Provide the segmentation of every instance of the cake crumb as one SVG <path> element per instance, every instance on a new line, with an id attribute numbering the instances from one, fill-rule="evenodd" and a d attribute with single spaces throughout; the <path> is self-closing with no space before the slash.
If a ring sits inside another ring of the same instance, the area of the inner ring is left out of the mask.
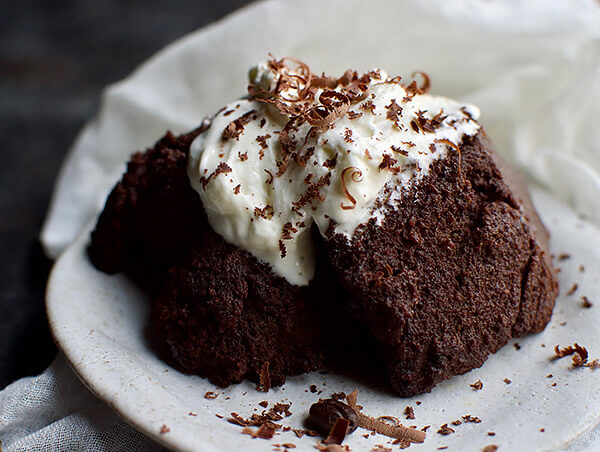
<path id="1" fill-rule="evenodd" d="M 482 450 L 482 452 L 495 452 L 498 450 L 498 446 L 496 445 L 486 445 Z"/>
<path id="2" fill-rule="evenodd" d="M 407 406 L 404 411 L 404 415 L 406 416 L 406 419 L 412 420 L 416 419 L 415 415 L 414 410 L 411 406 Z"/>
<path id="3" fill-rule="evenodd" d="M 520 350 L 521 348 L 520 344 L 518 343 L 514 343 L 513 345 L 516 350 Z"/>
<path id="4" fill-rule="evenodd" d="M 562 261 L 567 260 L 571 258 L 570 254 L 566 253 L 560 253 L 558 257 L 558 261 Z"/>
<path id="5" fill-rule="evenodd" d="M 486 433 L 488 434 L 486 435 L 491 436 L 495 436 L 496 434 L 496 433 L 491 431 Z"/>
<path id="6" fill-rule="evenodd" d="M 504 378 L 503 380 L 507 385 L 512 383 L 512 381 L 508 378 Z"/>
<path id="7" fill-rule="evenodd" d="M 218 397 L 219 393 L 218 391 L 207 391 L 204 396 L 205 399 L 215 399 Z"/>
<path id="8" fill-rule="evenodd" d="M 164 424 L 161 426 L 160 433 L 161 434 L 165 434 L 169 432 L 170 432 L 170 428 Z"/>

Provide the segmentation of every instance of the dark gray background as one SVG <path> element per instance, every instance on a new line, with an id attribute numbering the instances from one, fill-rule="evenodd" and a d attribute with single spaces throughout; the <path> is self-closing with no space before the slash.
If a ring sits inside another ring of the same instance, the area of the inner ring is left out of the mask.
<path id="1" fill-rule="evenodd" d="M 52 186 L 62 160 L 78 131 L 97 108 L 101 89 L 106 85 L 121 79 L 160 48 L 183 35 L 215 20 L 245 4 L 248 0 L 183 1 L 141 1 L 51 0 L 5 2 L 0 9 L 0 229 L 0 389 L 20 377 L 39 373 L 51 362 L 57 352 L 49 332 L 44 307 L 44 289 L 51 263 L 44 257 L 37 239 L 51 194 Z"/>

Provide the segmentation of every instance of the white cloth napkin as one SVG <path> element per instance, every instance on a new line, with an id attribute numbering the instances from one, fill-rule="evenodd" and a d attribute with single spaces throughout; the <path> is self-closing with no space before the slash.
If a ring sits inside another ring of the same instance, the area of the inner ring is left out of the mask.
<path id="1" fill-rule="evenodd" d="M 38 451 L 160 451 L 165 450 L 119 418 L 113 411 L 89 392 L 72 371 L 63 355 L 60 353 L 48 369 L 39 376 L 24 378 L 13 383 L 0 392 L 0 450 L 5 452 Z"/>
<path id="2" fill-rule="evenodd" d="M 301 58 L 318 71 L 341 73 L 350 65 L 362 71 L 378 65 L 392 74 L 410 75 L 413 70 L 424 70 L 432 77 L 434 92 L 474 103 L 482 109 L 482 123 L 497 147 L 531 176 L 600 226 L 600 4 L 595 0 L 544 0 L 524 2 L 517 0 L 389 0 L 271 1 L 258 3 L 235 14 L 224 21 L 193 34 L 165 48 L 124 81 L 106 89 L 98 116 L 84 128 L 63 165 L 41 238 L 48 255 L 56 258 L 96 215 L 131 151 L 149 146 L 167 129 L 180 133 L 195 127 L 201 119 L 244 91 L 246 69 L 271 51 L 278 56 L 292 55 Z M 4 450 L 152 450 L 159 447 L 122 421 L 82 386 L 61 355 L 42 375 L 17 381 L 0 393 L 0 439 Z M 600 450 L 600 427 L 570 446 L 570 450 Z"/>

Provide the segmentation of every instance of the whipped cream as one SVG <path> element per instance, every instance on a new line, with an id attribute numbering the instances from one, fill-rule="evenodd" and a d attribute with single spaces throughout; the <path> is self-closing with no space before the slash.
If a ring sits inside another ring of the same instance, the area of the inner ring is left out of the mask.
<path id="1" fill-rule="evenodd" d="M 311 227 L 315 223 L 323 236 L 329 228 L 350 240 L 358 226 L 372 219 L 379 224 L 383 218 L 382 204 L 392 206 L 404 192 L 426 175 L 431 164 L 446 155 L 449 148 L 460 145 L 464 135 L 475 135 L 479 130 L 479 109 L 444 97 L 428 95 L 414 83 L 404 85 L 381 70 L 374 70 L 360 77 L 348 70 L 340 79 L 316 77 L 300 62 L 294 70 L 282 61 L 272 60 L 250 69 L 250 98 L 232 102 L 215 115 L 209 128 L 195 139 L 190 148 L 188 174 L 191 184 L 200 196 L 212 227 L 228 242 L 248 251 L 258 259 L 270 265 L 274 272 L 296 285 L 307 285 L 314 275 L 315 255 Z M 385 185 L 394 187 L 390 194 Z M 386 200 L 378 199 L 385 193 Z"/>

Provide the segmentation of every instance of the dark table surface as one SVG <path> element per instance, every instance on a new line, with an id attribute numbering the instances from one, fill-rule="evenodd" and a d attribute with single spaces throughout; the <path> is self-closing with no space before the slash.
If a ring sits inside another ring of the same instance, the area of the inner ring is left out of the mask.
<path id="1" fill-rule="evenodd" d="M 54 181 L 65 154 L 78 131 L 97 109 L 101 88 L 124 77 L 155 52 L 172 41 L 219 18 L 245 4 L 249 0 L 177 1 L 142 1 L 46 0 L 31 1 L 21 0 L 4 4 L 0 9 L 0 153 L 0 375 L 0 389 L 18 378 L 39 373 L 53 360 L 57 351 L 48 329 L 44 306 L 44 291 L 51 262 L 45 257 L 37 240 L 50 198 Z"/>

